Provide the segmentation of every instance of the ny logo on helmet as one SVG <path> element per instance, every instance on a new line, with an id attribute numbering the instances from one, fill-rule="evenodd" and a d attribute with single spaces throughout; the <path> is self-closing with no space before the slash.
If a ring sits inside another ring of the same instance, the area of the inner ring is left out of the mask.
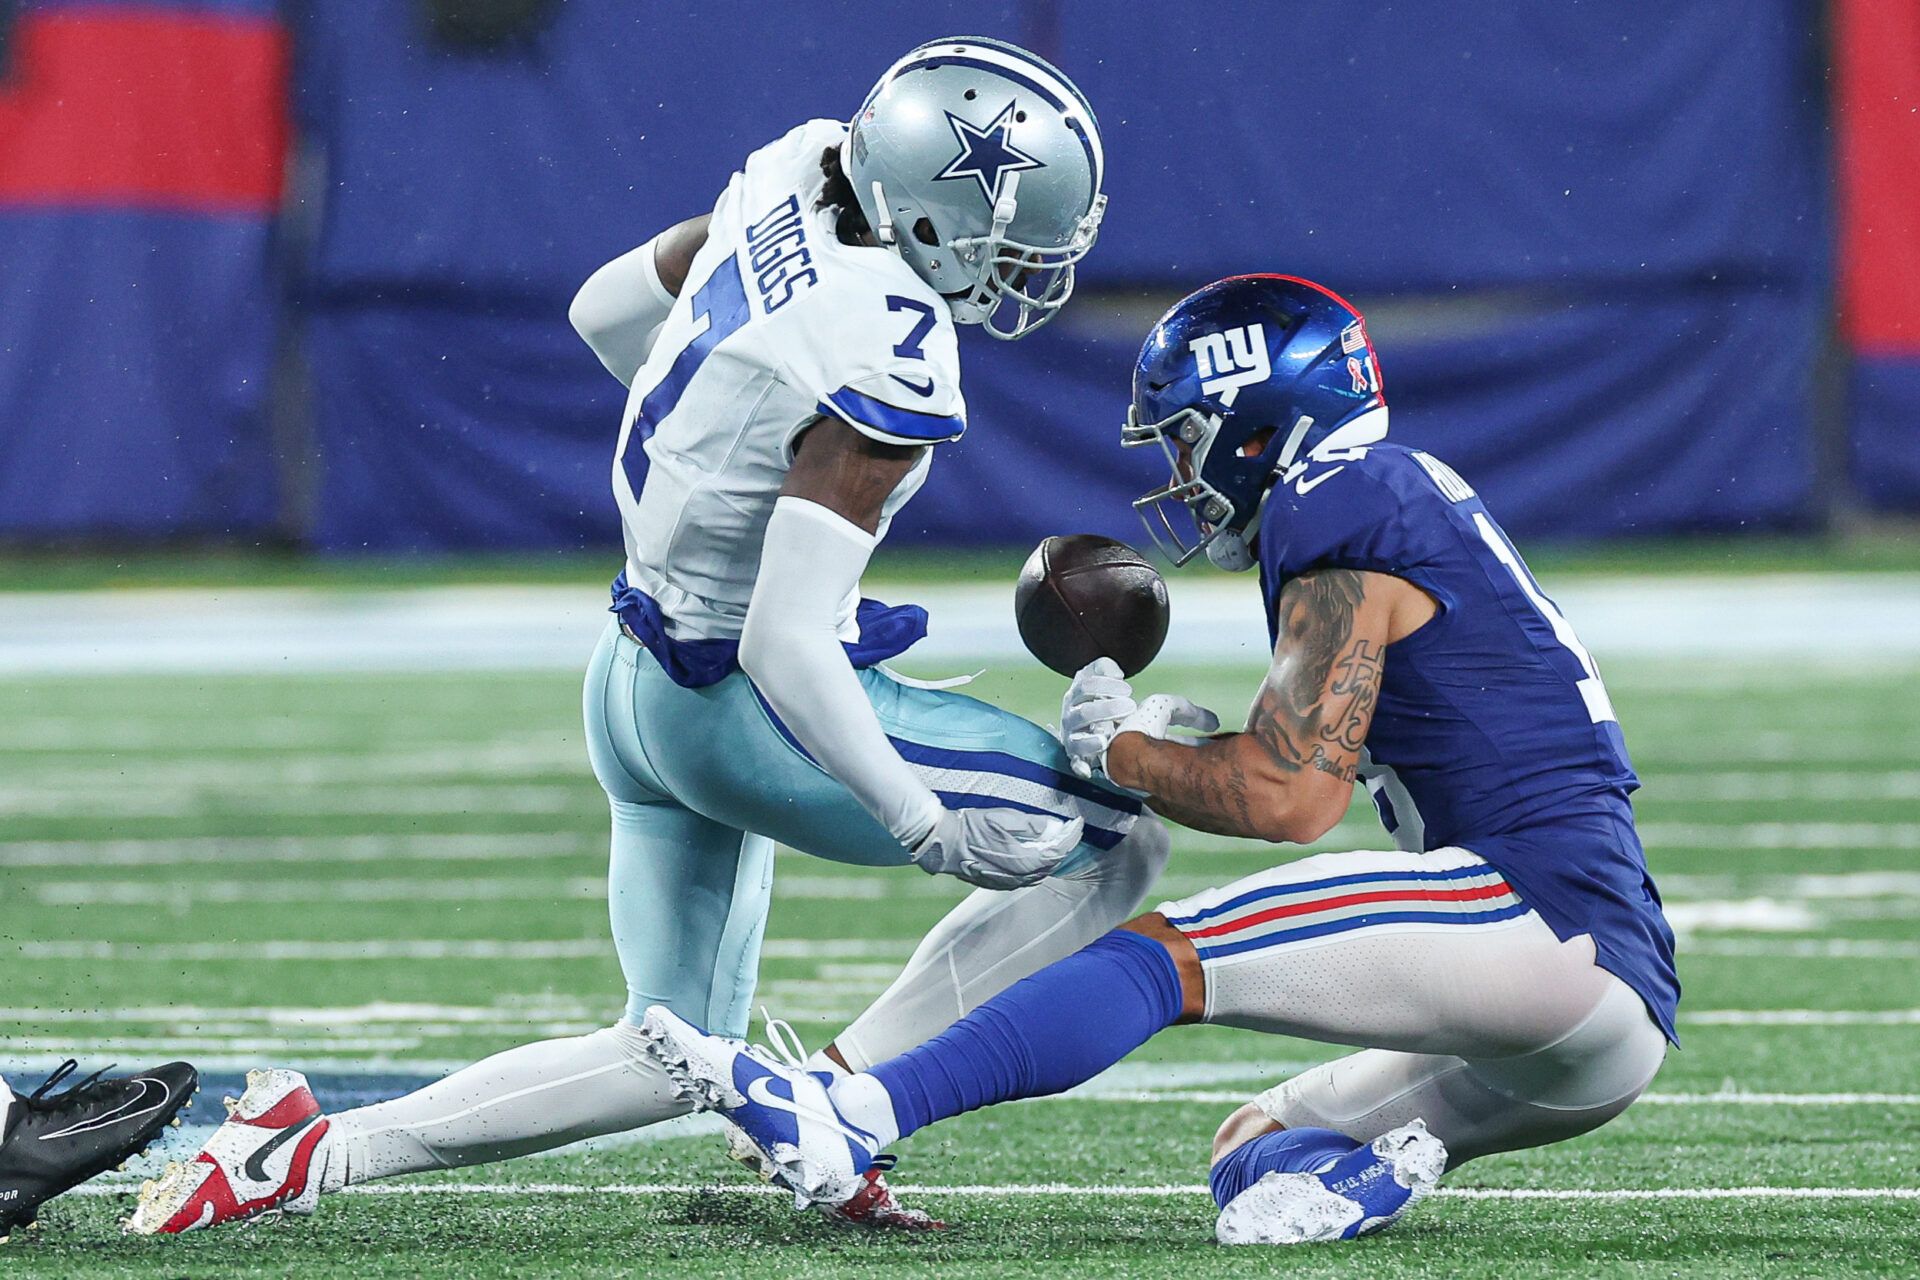
<path id="1" fill-rule="evenodd" d="M 1262 324 L 1252 325 L 1202 336 L 1190 342 L 1204 394 L 1218 396 L 1223 406 L 1231 407 L 1240 389 L 1267 380 L 1271 374 L 1271 362 Z"/>

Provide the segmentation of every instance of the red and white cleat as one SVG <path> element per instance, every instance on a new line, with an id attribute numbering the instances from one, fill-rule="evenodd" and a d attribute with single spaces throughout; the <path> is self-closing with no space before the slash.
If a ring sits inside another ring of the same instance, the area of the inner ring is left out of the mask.
<path id="1" fill-rule="evenodd" d="M 864 1174 L 865 1184 L 852 1198 L 837 1206 L 815 1205 L 816 1210 L 833 1223 L 862 1229 L 914 1231 L 943 1230 L 947 1225 L 923 1211 L 901 1205 L 883 1176 L 892 1167 L 893 1157 L 884 1155 Z"/>
<path id="2" fill-rule="evenodd" d="M 246 1091 L 238 1101 L 227 1099 L 228 1117 L 191 1162 L 170 1164 L 159 1179 L 145 1183 L 126 1231 L 133 1234 L 171 1234 L 253 1217 L 273 1211 L 303 1215 L 312 1213 L 319 1194 L 318 1166 L 314 1158 L 330 1128 L 303 1075 L 289 1069 L 249 1071 Z"/>
<path id="3" fill-rule="evenodd" d="M 818 1203 L 810 1207 L 832 1224 L 863 1230 L 929 1231 L 945 1229 L 947 1224 L 920 1210 L 902 1206 L 884 1177 L 894 1167 L 895 1156 L 883 1153 L 863 1176 L 863 1185 L 850 1199 L 838 1205 Z M 755 1172 L 764 1181 L 772 1181 L 772 1172 L 758 1148 L 730 1123 L 727 1127 L 727 1149 L 731 1158 Z"/>

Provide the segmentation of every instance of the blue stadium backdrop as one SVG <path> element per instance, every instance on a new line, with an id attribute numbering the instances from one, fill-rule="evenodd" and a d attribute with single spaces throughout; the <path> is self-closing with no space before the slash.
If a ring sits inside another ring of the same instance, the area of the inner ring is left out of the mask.
<path id="1" fill-rule="evenodd" d="M 320 478 L 306 537 L 330 552 L 614 545 L 606 472 L 622 394 L 565 326 L 566 300 L 591 269 L 672 221 L 704 209 L 745 152 L 809 115 L 845 116 L 886 62 L 924 37 L 970 29 L 1023 41 L 1062 63 L 1096 102 L 1109 141 L 1111 216 L 1082 283 L 1112 305 L 1082 305 L 1028 343 L 965 342 L 971 429 L 896 528 L 919 542 L 1027 541 L 1068 528 L 1134 534 L 1126 500 L 1155 478 L 1153 460 L 1117 451 L 1130 359 L 1159 302 L 1224 273 L 1273 269 L 1320 278 L 1372 311 L 1398 434 L 1451 458 L 1526 536 L 1800 527 L 1815 520 L 1812 371 L 1825 335 L 1834 264 L 1814 0 L 1689 0 L 1662 7 L 1468 5 L 1335 8 L 1276 2 L 1179 5 L 1149 30 L 1118 0 L 892 6 L 821 0 L 766 5 L 566 0 L 548 26 L 484 52 L 437 40 L 419 0 L 318 0 L 285 9 L 294 51 L 290 110 L 307 152 L 314 224 L 278 281 L 267 265 L 271 201 L 31 186 L 0 132 L 0 408 L 25 426 L 0 433 L 0 534 L 109 526 L 140 534 L 255 529 L 289 517 L 274 481 L 263 386 L 275 318 L 290 319 L 304 352 Z M 199 88 L 163 126 L 177 140 L 215 100 L 220 127 L 277 138 L 276 108 Z M 272 34 L 271 0 L 201 0 L 192 20 Z M 25 25 L 112 12 L 107 0 L 29 1 Z M 17 64 L 0 91 L 0 117 L 39 90 Z M 13 62 L 36 60 L 32 39 L 14 41 Z"/>

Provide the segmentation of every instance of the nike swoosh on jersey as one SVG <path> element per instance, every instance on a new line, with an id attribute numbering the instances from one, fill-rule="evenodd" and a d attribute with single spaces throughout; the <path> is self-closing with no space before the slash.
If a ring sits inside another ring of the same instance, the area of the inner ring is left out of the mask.
<path id="1" fill-rule="evenodd" d="M 750 1081 L 745 1092 L 748 1099 L 758 1105 L 815 1121 L 832 1129 L 841 1135 L 871 1148 L 878 1145 L 873 1135 L 846 1124 L 831 1112 L 803 1106 L 791 1099 L 779 1097 L 770 1088 L 771 1077 L 761 1076 Z"/>
<path id="2" fill-rule="evenodd" d="M 45 1141 L 93 1131 L 149 1114 L 164 1106 L 170 1095 L 164 1083 L 150 1077 L 141 1077 L 133 1082 L 141 1086 L 141 1092 L 105 1115 L 95 1117 L 64 1130 L 40 1135 L 39 1140 Z M 149 1105 L 143 1105 L 157 1090 L 158 1098 Z"/>
<path id="3" fill-rule="evenodd" d="M 249 1179 L 259 1182 L 275 1182 L 266 1171 L 265 1162 L 271 1155 L 320 1119 L 319 1113 L 315 1113 L 282 1130 L 257 1149 L 243 1164 L 243 1171 Z"/>
<path id="4" fill-rule="evenodd" d="M 922 385 L 896 374 L 888 375 L 909 390 L 922 397 L 928 397 L 933 394 L 935 387 L 934 381 L 930 378 L 926 379 Z"/>
<path id="5" fill-rule="evenodd" d="M 1301 496 L 1305 496 L 1312 490 L 1346 469 L 1343 464 L 1310 479 L 1303 477 L 1296 483 L 1296 493 Z"/>

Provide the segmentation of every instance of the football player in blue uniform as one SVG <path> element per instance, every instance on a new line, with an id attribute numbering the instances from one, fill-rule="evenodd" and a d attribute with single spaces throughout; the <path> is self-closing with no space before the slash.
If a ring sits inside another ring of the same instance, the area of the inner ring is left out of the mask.
<path id="1" fill-rule="evenodd" d="M 1062 737 L 1077 770 L 1126 787 L 1160 813 L 1200 831 L 1302 844 L 1326 834 L 1364 782 L 1397 849 L 1311 856 L 1156 909 L 991 999 L 925 1045 L 839 1081 L 774 1068 L 655 1009 L 645 1027 L 669 1074 L 755 1139 L 803 1199 L 850 1194 L 869 1152 L 938 1119 L 997 1101 L 1056 1093 L 1085 1081 L 1169 1024 L 1204 1021 L 1359 1047 L 1262 1093 L 1227 1119 L 1215 1141 L 1213 1179 L 1223 1243 L 1287 1243 L 1358 1236 L 1394 1221 L 1450 1167 L 1485 1154 L 1573 1138 L 1622 1113 L 1663 1062 L 1679 996 L 1670 933 L 1645 864 L 1628 797 L 1638 784 L 1596 664 L 1470 485 L 1433 455 L 1386 442 L 1387 412 L 1377 359 L 1359 312 L 1327 289 L 1295 277 L 1260 275 L 1221 280 L 1182 301 L 1156 325 L 1139 359 L 1125 443 L 1165 447 L 1173 481 L 1137 504 L 1150 513 L 1185 506 L 1194 526 L 1159 520 L 1175 558 L 1259 571 L 1275 655 L 1242 732 L 1182 740 L 1171 729 L 1217 730 L 1213 713 L 1166 694 L 1137 700 L 1111 663 L 1081 671 L 1064 703 Z"/>

